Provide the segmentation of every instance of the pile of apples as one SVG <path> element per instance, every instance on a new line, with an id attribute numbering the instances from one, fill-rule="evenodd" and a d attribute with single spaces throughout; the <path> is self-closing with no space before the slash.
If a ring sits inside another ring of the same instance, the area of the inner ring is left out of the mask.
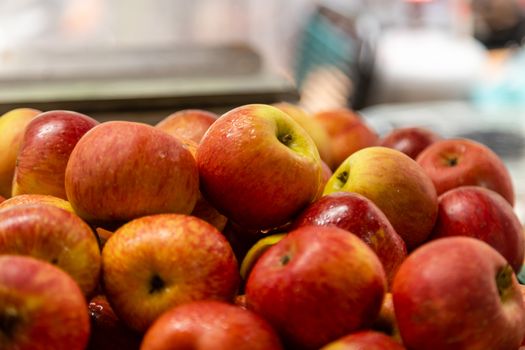
<path id="1" fill-rule="evenodd" d="M 172 114 L 155 126 L 125 121 L 99 122 L 74 111 L 17 109 L 0 116 L 0 258 L 0 349 L 143 349 L 265 349 L 453 349 L 518 350 L 525 336 L 525 305 L 516 274 L 522 267 L 525 253 L 523 228 L 514 211 L 514 190 L 509 172 L 502 160 L 486 146 L 469 139 L 445 139 L 424 128 L 399 128 L 381 137 L 357 114 L 345 108 L 309 114 L 294 104 L 281 103 L 276 105 L 246 104 L 219 116 L 203 110 L 185 110 Z"/>

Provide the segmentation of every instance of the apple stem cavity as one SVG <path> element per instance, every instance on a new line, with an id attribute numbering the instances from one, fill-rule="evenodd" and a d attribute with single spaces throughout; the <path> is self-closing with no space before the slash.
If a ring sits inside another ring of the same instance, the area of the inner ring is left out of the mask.
<path id="1" fill-rule="evenodd" d="M 286 255 L 282 256 L 280 260 L 281 265 L 284 266 L 288 264 L 290 262 L 291 258 L 287 253 Z"/>
<path id="2" fill-rule="evenodd" d="M 8 307 L 4 311 L 0 313 L 0 339 L 3 338 L 12 339 L 15 333 L 17 325 L 19 324 L 19 316 L 16 310 Z"/>
<path id="3" fill-rule="evenodd" d="M 513 270 L 511 266 L 507 264 L 497 272 L 496 277 L 496 282 L 498 290 L 499 295 L 502 301 L 506 298 L 507 292 L 512 283 Z"/>
<path id="4" fill-rule="evenodd" d="M 287 133 L 279 135 L 278 134 L 278 138 L 280 142 L 286 146 L 290 146 L 290 145 L 292 142 L 293 138 L 291 134 Z"/>
<path id="5" fill-rule="evenodd" d="M 156 274 L 151 277 L 150 284 L 149 294 L 154 294 L 159 292 L 165 287 L 165 283 L 161 277 L 158 275 Z"/>
<path id="6" fill-rule="evenodd" d="M 455 157 L 451 157 L 453 158 L 447 158 L 447 164 L 451 167 L 453 167 L 457 165 L 458 163 L 458 159 Z"/>
<path id="7" fill-rule="evenodd" d="M 337 175 L 337 179 L 341 182 L 341 187 L 345 186 L 344 185 L 348 180 L 349 175 L 348 171 L 344 171 Z"/>

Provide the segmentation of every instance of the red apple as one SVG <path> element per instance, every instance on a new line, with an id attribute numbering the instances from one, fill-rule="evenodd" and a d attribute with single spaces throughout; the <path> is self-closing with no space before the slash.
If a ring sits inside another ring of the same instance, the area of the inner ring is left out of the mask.
<path id="1" fill-rule="evenodd" d="M 29 204 L 43 204 L 52 205 L 59 208 L 66 210 L 74 214 L 74 211 L 69 202 L 63 199 L 53 196 L 49 195 L 33 194 L 22 194 L 10 198 L 2 202 L 0 200 L 0 209 Z"/>
<path id="2" fill-rule="evenodd" d="M 40 204 L 22 205 L 0 210 L 0 254 L 27 255 L 52 263 L 66 272 L 76 281 L 85 295 L 90 295 L 98 285 L 101 263 L 100 251 L 96 237 L 88 225 L 75 215 L 67 211 L 53 206 Z"/>
<path id="3" fill-rule="evenodd" d="M 21 146 L 17 157 L 12 192 L 13 196 L 24 194 L 42 194 L 51 195 L 67 200 L 64 184 L 64 174 L 69 157 L 78 140 L 89 130 L 99 123 L 93 119 L 83 114 L 70 111 L 55 110 L 40 114 L 27 125 Z"/>
<path id="4" fill-rule="evenodd" d="M 425 128 L 419 127 L 401 127 L 394 129 L 386 135 L 380 140 L 379 145 L 395 149 L 406 154 L 414 160 L 426 147 L 442 139 L 439 135 Z"/>
<path id="5" fill-rule="evenodd" d="M 515 272 L 519 272 L 523 264 L 525 251 L 525 245 L 522 226 L 511 205 L 501 196 L 495 192 L 478 186 L 464 186 L 447 191 L 438 198 L 439 206 L 438 217 L 431 239 L 454 236 L 467 236 L 483 240 L 499 252 L 509 263 L 513 267 Z"/>
<path id="6" fill-rule="evenodd" d="M 128 350 L 139 349 L 142 337 L 137 333 L 126 327 L 124 323 L 116 316 L 104 295 L 97 295 L 90 300 L 88 307 L 89 314 L 91 322 L 91 334 L 87 350 L 107 350 L 124 349 Z"/>
<path id="7" fill-rule="evenodd" d="M 189 109 L 176 112 L 161 120 L 155 127 L 173 136 L 191 140 L 198 144 L 209 127 L 215 122 L 218 117 L 216 114 L 208 111 L 196 109 Z"/>
<path id="8" fill-rule="evenodd" d="M 275 245 L 269 248 L 259 259 L 251 271 L 246 286 L 246 301 L 248 308 L 262 315 L 280 334 L 284 342 L 293 347 L 308 349 L 316 349 L 349 333 L 372 324 L 379 312 L 386 287 L 386 277 L 381 263 L 373 251 L 357 236 L 336 227 L 305 226 L 291 232 Z"/>
<path id="9" fill-rule="evenodd" d="M 345 108 L 340 108 L 319 112 L 314 115 L 314 119 L 321 123 L 328 134 L 330 138 L 333 158 L 332 164 L 330 164 L 332 169 L 336 169 L 344 160 L 357 151 L 363 148 L 377 145 L 378 141 L 378 136 L 356 113 L 349 109 Z"/>
<path id="10" fill-rule="evenodd" d="M 438 208 L 436 191 L 430 178 L 421 167 L 411 158 L 399 151 L 384 147 L 369 147 L 356 152 L 341 164 L 325 187 L 324 194 L 342 191 L 359 193 L 374 202 L 386 216 L 395 230 L 403 239 L 409 251 L 426 241 L 435 223 Z"/>
<path id="11" fill-rule="evenodd" d="M 4 350 L 32 350 L 36 349 L 71 350 L 81 350 L 85 349 L 90 332 L 90 327 L 86 302 L 82 293 L 76 283 L 66 273 L 50 264 L 30 257 L 21 256 L 1 255 L 0 263 L 0 348 Z"/>
<path id="12" fill-rule="evenodd" d="M 466 139 L 451 139 L 436 142 L 423 151 L 417 158 L 417 162 L 421 165 L 432 180 L 436 188 L 438 195 L 456 187 L 470 185 L 484 187 L 495 191 L 502 195 L 512 206 L 514 203 L 514 192 L 511 177 L 509 172 L 501 158 L 490 149 L 484 145 L 475 141 Z"/>
<path id="13" fill-rule="evenodd" d="M 189 214 L 194 208 L 198 195 L 198 172 L 194 159 L 189 151 L 185 149 L 177 139 L 151 126 L 132 122 L 114 121 L 100 124 L 82 137 L 74 149 L 67 165 L 65 181 L 67 196 L 76 213 L 86 220 L 92 222 L 128 221 L 134 218 L 157 213 L 176 213 Z"/>
<path id="14" fill-rule="evenodd" d="M 392 292 L 397 323 L 405 346 L 410 349 L 486 349 L 497 350 L 518 349 L 525 333 L 525 308 L 516 277 L 511 266 L 497 251 L 481 240 L 468 237 L 450 237 L 437 240 L 424 245 L 410 255 L 401 266 L 395 277 Z"/>
<path id="15" fill-rule="evenodd" d="M 28 108 L 19 108 L 10 111 L 4 114 L 0 118 L 0 135 L 3 135 L 0 139 L 0 195 L 7 198 L 11 197 L 12 191 L 12 185 L 17 157 L 25 130 L 30 121 L 36 117 L 42 111 Z"/>
<path id="16" fill-rule="evenodd" d="M 353 333 L 343 337 L 321 348 L 321 350 L 397 350 L 403 350 L 405 349 L 401 344 L 390 337 L 382 333 L 370 330 L 366 330 L 354 333 Z"/>
<path id="17" fill-rule="evenodd" d="M 222 234 L 209 224 L 195 217 L 175 214 L 160 214 L 136 219 L 119 228 L 107 241 L 102 251 L 103 269 L 103 278 L 106 295 L 117 316 L 133 329 L 144 332 L 159 315 L 170 308 L 186 302 L 204 299 L 213 299 L 233 301 L 239 282 L 238 266 L 230 246 Z"/>
<path id="18" fill-rule="evenodd" d="M 305 209 L 294 222 L 294 228 L 308 225 L 323 226 L 335 226 L 355 234 L 371 247 L 382 263 L 389 282 L 391 282 L 399 266 L 407 255 L 405 243 L 396 232 L 382 211 L 370 200 L 356 193 L 336 192 L 321 198 Z"/>
<path id="19" fill-rule="evenodd" d="M 182 349 L 205 350 L 211 349 L 220 350 L 279 350 L 283 348 L 276 333 L 266 321 L 253 312 L 241 308 L 224 302 L 207 300 L 191 302 L 171 309 L 158 318 L 145 334 L 141 350 L 159 350 Z"/>
<path id="20" fill-rule="evenodd" d="M 321 163 L 315 144 L 307 133 L 290 117 L 275 107 L 264 105 L 246 105 L 227 112 L 212 125 L 202 140 L 197 151 L 197 162 L 202 183 L 201 190 L 206 199 L 220 212 L 240 225 L 249 228 L 266 229 L 278 226 L 286 223 L 303 208 L 315 199 L 321 179 Z"/>

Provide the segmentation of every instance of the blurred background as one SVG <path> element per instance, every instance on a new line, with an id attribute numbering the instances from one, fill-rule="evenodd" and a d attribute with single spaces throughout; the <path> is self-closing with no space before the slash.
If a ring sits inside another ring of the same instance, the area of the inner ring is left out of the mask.
<path id="1" fill-rule="evenodd" d="M 525 139 L 525 0 L 137 0 L 0 0 L 0 114 L 15 107 L 32 107 L 42 109 L 71 109 L 86 113 L 100 120 L 125 119 L 155 123 L 172 112 L 185 108 L 200 108 L 220 112 L 245 103 L 295 102 L 311 112 L 347 105 L 358 111 L 381 134 L 396 126 L 415 125 L 429 127 L 445 136 L 467 136 L 484 142 L 505 158 L 517 178 L 524 178 L 523 154 Z"/>

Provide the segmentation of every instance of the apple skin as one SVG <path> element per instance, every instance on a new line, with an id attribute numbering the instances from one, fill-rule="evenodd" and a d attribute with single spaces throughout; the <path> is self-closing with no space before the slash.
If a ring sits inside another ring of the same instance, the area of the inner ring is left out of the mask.
<path id="1" fill-rule="evenodd" d="M 149 125 L 123 121 L 104 122 L 85 134 L 75 147 L 67 164 L 65 182 L 67 197 L 78 215 L 89 222 L 100 223 L 115 221 L 128 221 L 137 217 L 160 213 L 173 213 L 190 214 L 194 207 L 198 196 L 198 172 L 194 159 L 189 151 L 175 138 Z"/>
<path id="2" fill-rule="evenodd" d="M 366 330 L 354 333 L 353 333 L 343 337 L 321 348 L 321 350 L 357 350 L 361 349 L 366 350 L 403 350 L 405 349 L 401 344 L 390 337 L 382 333 L 370 330 Z"/>
<path id="3" fill-rule="evenodd" d="M 302 349 L 316 349 L 347 334 L 370 325 L 378 315 L 386 288 L 386 277 L 381 263 L 373 251 L 357 236 L 336 227 L 305 226 L 291 232 L 279 242 L 267 250 L 258 260 L 249 275 L 246 287 L 246 301 L 248 308 L 260 314 L 275 328 L 287 346 Z"/>
<path id="4" fill-rule="evenodd" d="M 330 137 L 321 123 L 299 106 L 285 102 L 280 102 L 282 103 L 273 104 L 273 106 L 279 109 L 291 117 L 310 135 L 318 150 L 322 161 L 326 163 L 330 169 L 334 162 L 333 158 Z"/>
<path id="5" fill-rule="evenodd" d="M 0 204 L 6 201 L 6 199 L 2 196 L 0 194 Z"/>
<path id="6" fill-rule="evenodd" d="M 82 350 L 86 347 L 90 331 L 90 327 L 86 302 L 82 293 L 76 283 L 71 279 L 69 275 L 49 263 L 25 256 L 1 255 L 0 260 L 0 322 L 2 329 L 0 336 L 0 349 L 8 350 Z"/>
<path id="7" fill-rule="evenodd" d="M 496 350 L 517 349 L 523 338 L 525 331 L 525 308 L 517 280 L 512 268 L 498 252 L 483 241 L 474 238 L 457 236 L 439 239 L 425 244 L 411 254 L 401 266 L 395 277 L 392 292 L 397 323 L 405 346 L 410 349 L 449 349 Z"/>
<path id="8" fill-rule="evenodd" d="M 332 146 L 333 162 L 330 164 L 332 169 L 336 169 L 340 164 L 352 154 L 361 149 L 377 145 L 379 141 L 378 135 L 354 112 L 347 108 L 341 108 L 323 111 L 314 114 L 314 119 L 320 123 L 328 133 Z"/>
<path id="9" fill-rule="evenodd" d="M 316 197 L 321 179 L 321 162 L 315 144 L 307 133 L 290 117 L 278 109 L 268 105 L 255 104 L 238 107 L 221 116 L 208 130 L 197 149 L 197 161 L 201 182 L 201 190 L 205 198 L 221 213 L 241 226 L 256 229 L 269 229 L 286 223 Z"/>
<path id="10" fill-rule="evenodd" d="M 0 140 L 0 195 L 8 199 L 12 193 L 12 184 L 15 170 L 16 160 L 24 134 L 26 128 L 30 121 L 36 117 L 41 111 L 29 108 L 18 108 L 10 111 L 4 114 L 0 117 L 0 134 L 2 137 Z"/>
<path id="11" fill-rule="evenodd" d="M 196 109 L 188 109 L 186 110 L 182 110 L 171 114 L 155 125 L 155 127 L 171 135 L 191 140 L 198 144 L 207 130 L 217 119 L 219 115 L 208 111 Z"/>
<path id="12" fill-rule="evenodd" d="M 383 265 L 389 283 L 391 282 L 398 268 L 407 255 L 406 247 L 404 241 L 396 232 L 382 211 L 369 199 L 356 193 L 337 192 L 322 197 L 304 210 L 294 222 L 293 227 L 299 227 L 308 225 L 323 226 L 334 226 L 353 233 L 369 245 L 377 255 Z"/>
<path id="13" fill-rule="evenodd" d="M 205 350 L 209 349 L 224 350 L 279 350 L 283 349 L 277 334 L 265 320 L 251 311 L 223 302 L 211 300 L 190 302 L 171 309 L 159 317 L 146 333 L 140 350 L 159 350 L 182 349 Z"/>
<path id="14" fill-rule="evenodd" d="M 34 204 L 30 205 L 22 205 L 0 210 L 0 254 L 27 255 L 52 263 L 66 272 L 76 281 L 84 294 L 88 296 L 94 291 L 98 284 L 101 266 L 101 256 L 97 240 L 91 228 L 77 216 L 67 211 L 53 206 L 41 204 Z"/>
<path id="15" fill-rule="evenodd" d="M 518 274 L 524 262 L 525 245 L 522 225 L 510 204 L 499 194 L 491 190 L 475 186 L 465 186 L 452 189 L 439 196 L 438 200 L 439 204 L 438 217 L 430 239 L 435 239 L 453 236 L 468 236 L 482 240 L 498 251 L 509 263 Z"/>
<path id="16" fill-rule="evenodd" d="M 91 334 L 87 350 L 112 350 L 117 349 L 138 350 L 142 339 L 141 335 L 131 330 L 116 316 L 109 303 L 104 295 L 97 295 L 91 299 L 88 305 L 88 310 L 91 322 Z"/>
<path id="17" fill-rule="evenodd" d="M 13 182 L 12 195 L 29 194 L 42 194 L 51 195 L 67 200 L 64 184 L 64 174 L 69 157 L 78 140 L 89 130 L 100 123 L 85 115 L 72 111 L 56 110 L 41 113 L 27 125 L 17 158 Z"/>
<path id="18" fill-rule="evenodd" d="M 402 127 L 394 129 L 382 138 L 379 143 L 380 146 L 392 148 L 404 153 L 413 159 L 414 159 L 425 149 L 430 145 L 442 139 L 439 135 L 425 128 L 419 127 Z"/>
<path id="19" fill-rule="evenodd" d="M 342 191 L 359 193 L 374 202 L 386 216 L 396 231 L 405 242 L 408 252 L 426 241 L 432 230 L 437 216 L 438 207 L 436 191 L 430 178 L 414 160 L 401 152 L 389 148 L 376 146 L 363 149 L 351 155 L 335 172 L 325 187 L 324 194 Z"/>
<path id="20" fill-rule="evenodd" d="M 4 201 L 0 201 L 0 210 L 6 208 L 22 205 L 33 204 L 43 204 L 52 205 L 56 207 L 60 208 L 75 214 L 74 210 L 69 202 L 63 199 L 53 196 L 49 195 L 33 194 L 22 194 L 10 198 Z"/>
<path id="21" fill-rule="evenodd" d="M 432 180 L 439 195 L 453 188 L 468 185 L 485 187 L 497 192 L 501 195 L 512 205 L 514 205 L 515 197 L 511 176 L 508 170 L 500 157 L 489 148 L 482 144 L 472 140 L 466 139 L 450 139 L 436 142 L 424 150 L 417 158 L 417 162 L 421 165 Z"/>
<path id="22" fill-rule="evenodd" d="M 212 299 L 233 301 L 240 281 L 237 262 L 230 246 L 222 234 L 209 224 L 195 217 L 176 214 L 158 214 L 133 220 L 120 228 L 109 238 L 102 251 L 103 271 L 103 279 L 106 295 L 117 316 L 130 327 L 140 332 L 145 331 L 160 314 L 170 308 L 186 302 L 204 299 Z"/>

